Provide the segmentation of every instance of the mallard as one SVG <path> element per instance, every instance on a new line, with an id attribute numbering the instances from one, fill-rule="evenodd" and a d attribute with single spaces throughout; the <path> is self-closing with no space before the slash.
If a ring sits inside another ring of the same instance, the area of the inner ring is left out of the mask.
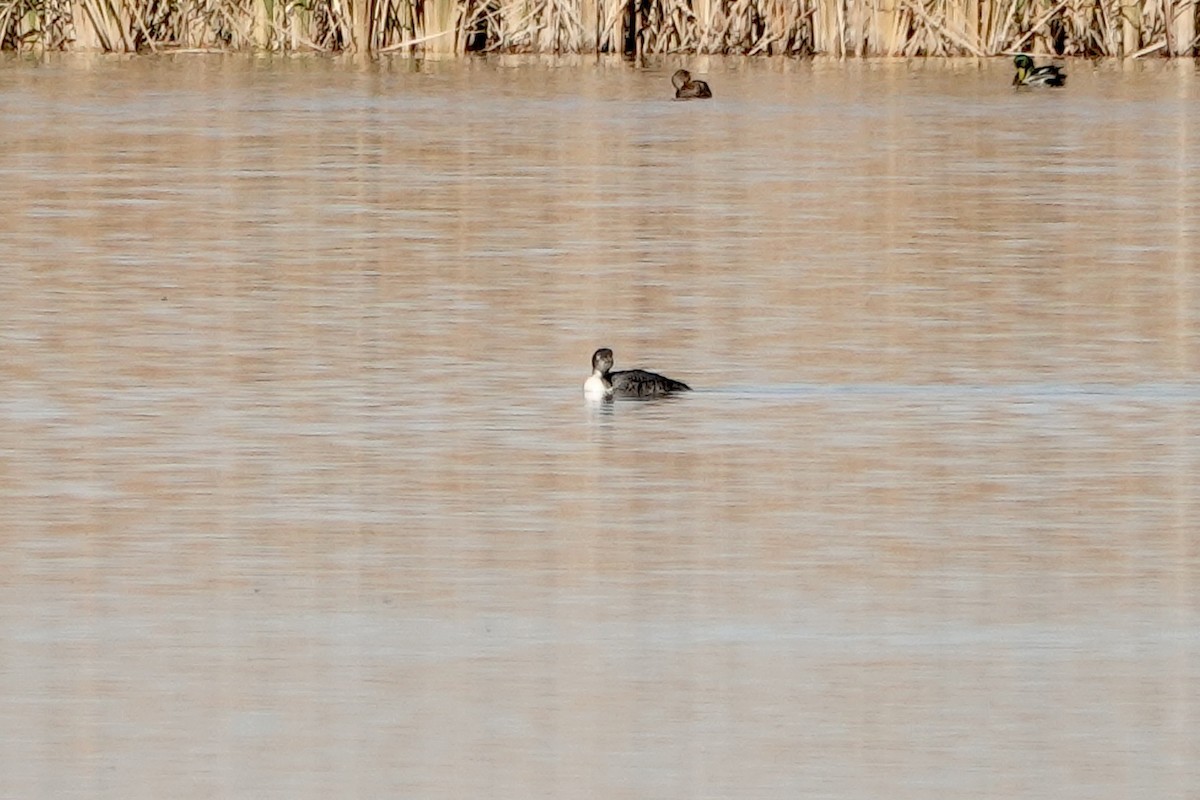
<path id="1" fill-rule="evenodd" d="M 1027 55 L 1021 54 L 1014 57 L 1014 64 L 1017 70 L 1013 80 L 1013 86 L 1052 87 L 1063 87 L 1068 76 L 1057 66 L 1050 65 L 1035 67 L 1033 59 Z"/>
<path id="2" fill-rule="evenodd" d="M 612 350 L 608 348 L 601 348 L 594 352 L 592 359 L 593 374 L 584 382 L 584 394 L 591 399 L 607 399 L 614 396 L 642 398 L 663 396 L 678 391 L 690 391 L 690 387 L 686 384 L 655 373 L 642 370 L 630 370 L 613 372 L 614 358 Z"/>
<path id="3" fill-rule="evenodd" d="M 672 82 L 676 90 L 675 97 L 678 99 L 711 98 L 712 94 L 710 88 L 706 82 L 699 80 L 692 80 L 689 71 L 680 68 L 672 75 Z"/>

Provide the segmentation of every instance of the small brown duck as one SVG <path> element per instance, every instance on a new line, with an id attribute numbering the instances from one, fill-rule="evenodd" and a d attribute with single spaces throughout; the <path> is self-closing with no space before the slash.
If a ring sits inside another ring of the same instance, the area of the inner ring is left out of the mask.
<path id="1" fill-rule="evenodd" d="M 712 94 L 710 87 L 704 80 L 692 80 L 690 72 L 681 68 L 672 75 L 672 82 L 676 90 L 675 95 L 676 99 L 711 98 Z"/>

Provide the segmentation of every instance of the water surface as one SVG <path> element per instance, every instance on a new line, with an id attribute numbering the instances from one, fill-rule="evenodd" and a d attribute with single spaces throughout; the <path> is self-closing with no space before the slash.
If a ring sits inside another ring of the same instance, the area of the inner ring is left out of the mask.
<path id="1" fill-rule="evenodd" d="M 712 102 L 672 102 L 669 75 L 680 63 L 501 59 L 436 62 L 181 56 L 7 60 L 0 66 L 0 381 L 0 795 L 18 797 L 1191 798 L 1200 782 L 1200 497 L 1197 258 L 1200 253 L 1200 81 L 1193 63 L 1070 64 L 1064 92 L 1012 91 L 1009 61 L 885 62 L 696 59 L 687 66 L 714 87 Z M 670 401 L 587 406 L 579 390 L 596 347 L 613 347 L 620 367 L 654 368 L 697 388 Z"/>

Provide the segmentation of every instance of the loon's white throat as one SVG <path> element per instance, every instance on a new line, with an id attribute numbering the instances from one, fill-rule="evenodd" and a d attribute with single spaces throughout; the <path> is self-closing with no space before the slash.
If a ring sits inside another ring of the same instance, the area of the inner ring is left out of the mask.
<path id="1" fill-rule="evenodd" d="M 590 398 L 603 398 L 611 396 L 612 392 L 612 386 L 610 382 L 606 381 L 603 375 L 598 372 L 594 372 L 590 377 L 586 379 L 583 386 L 584 394 Z"/>

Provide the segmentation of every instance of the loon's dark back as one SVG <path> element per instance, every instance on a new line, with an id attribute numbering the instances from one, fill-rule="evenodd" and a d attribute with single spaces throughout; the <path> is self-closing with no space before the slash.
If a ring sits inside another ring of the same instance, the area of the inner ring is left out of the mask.
<path id="1" fill-rule="evenodd" d="M 614 393 L 628 397 L 649 397 L 667 394 L 679 391 L 691 391 L 690 387 L 685 383 L 651 372 L 636 369 L 631 370 L 611 372 L 609 375 Z"/>

